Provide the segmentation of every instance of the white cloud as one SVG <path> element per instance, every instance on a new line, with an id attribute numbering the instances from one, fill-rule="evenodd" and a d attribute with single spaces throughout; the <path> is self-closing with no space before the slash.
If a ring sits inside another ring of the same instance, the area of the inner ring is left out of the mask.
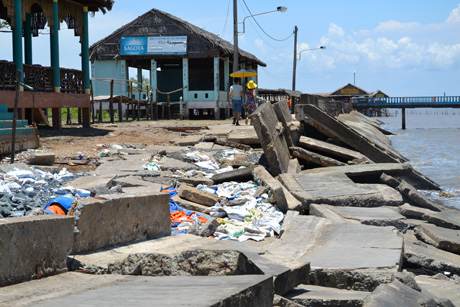
<path id="1" fill-rule="evenodd" d="M 342 28 L 337 25 L 333 23 L 330 23 L 328 34 L 329 36 L 336 37 L 343 37 L 345 33 L 345 32 Z"/>
<path id="2" fill-rule="evenodd" d="M 256 39 L 254 42 L 257 47 L 264 47 L 264 43 L 263 40 L 259 39 Z"/>
<path id="3" fill-rule="evenodd" d="M 451 23 L 460 23 L 460 3 L 459 6 L 451 12 L 449 17 L 447 18 L 446 22 Z"/>

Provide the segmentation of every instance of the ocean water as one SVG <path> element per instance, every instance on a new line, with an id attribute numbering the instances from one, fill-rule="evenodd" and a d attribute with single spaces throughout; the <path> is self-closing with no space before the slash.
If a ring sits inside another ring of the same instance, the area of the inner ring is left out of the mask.
<path id="1" fill-rule="evenodd" d="M 455 207 L 460 209 L 460 109 L 406 109 L 406 130 L 401 129 L 402 122 L 400 109 L 390 110 L 392 116 L 376 118 L 385 123 L 382 127 L 396 134 L 390 137 L 393 147 L 406 157 L 413 167 L 440 185 L 442 189 L 450 194 L 450 197 L 445 197 L 437 192 L 423 192 L 430 196 L 442 200 L 446 205 Z"/>

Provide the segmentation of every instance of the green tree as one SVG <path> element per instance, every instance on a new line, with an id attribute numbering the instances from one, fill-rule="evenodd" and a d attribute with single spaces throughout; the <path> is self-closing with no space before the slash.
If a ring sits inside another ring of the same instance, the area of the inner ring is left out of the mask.
<path id="1" fill-rule="evenodd" d="M 142 81 L 143 85 L 142 86 L 142 90 L 145 91 L 147 90 L 147 85 L 151 85 L 150 84 L 149 78 L 142 76 Z M 128 80 L 133 81 L 132 86 L 137 89 L 138 87 L 137 81 L 138 82 L 137 78 L 133 77 L 132 77 Z"/>

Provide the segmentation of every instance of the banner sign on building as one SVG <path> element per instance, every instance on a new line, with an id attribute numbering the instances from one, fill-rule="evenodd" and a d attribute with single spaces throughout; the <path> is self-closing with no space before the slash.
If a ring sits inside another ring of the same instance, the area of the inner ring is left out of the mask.
<path id="1" fill-rule="evenodd" d="M 121 55 L 151 55 L 155 54 L 160 55 L 182 55 L 186 54 L 187 48 L 187 36 L 176 36 L 172 37 L 121 37 Z"/>

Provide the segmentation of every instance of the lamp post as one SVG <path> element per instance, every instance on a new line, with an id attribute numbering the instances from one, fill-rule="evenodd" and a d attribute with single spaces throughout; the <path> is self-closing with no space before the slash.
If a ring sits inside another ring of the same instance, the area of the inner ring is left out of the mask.
<path id="1" fill-rule="evenodd" d="M 259 13 L 247 16 L 244 18 L 242 23 L 243 25 L 243 30 L 242 32 L 238 32 L 238 28 L 237 7 L 237 0 L 233 0 L 233 12 L 234 34 L 234 53 L 233 68 L 233 72 L 239 70 L 239 59 L 238 38 L 238 34 L 241 33 L 245 33 L 245 23 L 244 23 L 247 18 L 274 12 L 286 12 L 288 8 L 284 6 L 280 6 L 275 10 Z"/>
<path id="2" fill-rule="evenodd" d="M 297 31 L 298 29 L 296 25 L 295 27 L 294 31 L 295 35 L 294 42 L 294 47 L 293 66 L 293 77 L 292 88 L 292 92 L 294 92 L 296 88 L 296 73 L 297 53 Z M 305 49 L 301 50 L 298 55 L 299 55 L 298 61 L 300 61 L 302 52 L 316 50 L 325 50 L 327 46 L 321 46 L 317 48 Z M 291 112 L 294 112 L 294 101 L 291 96 Z"/>
<path id="3" fill-rule="evenodd" d="M 354 84 L 353 82 L 354 89 L 354 93 L 356 93 L 355 79 L 355 75 L 356 73 L 357 72 L 353 71 L 354 79 Z"/>

